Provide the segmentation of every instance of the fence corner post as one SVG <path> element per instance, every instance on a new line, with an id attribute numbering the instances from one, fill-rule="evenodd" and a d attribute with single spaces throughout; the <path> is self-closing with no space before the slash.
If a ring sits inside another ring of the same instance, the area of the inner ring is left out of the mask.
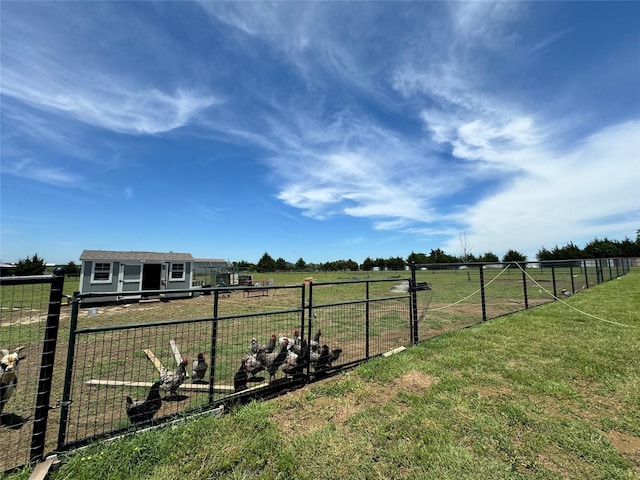
<path id="1" fill-rule="evenodd" d="M 63 268 L 57 268 L 53 274 L 50 293 L 43 346 L 40 364 L 40 368 L 37 392 L 31 443 L 30 461 L 35 462 L 42 460 L 44 451 L 51 389 L 58 331 L 64 283 L 64 272 Z"/>

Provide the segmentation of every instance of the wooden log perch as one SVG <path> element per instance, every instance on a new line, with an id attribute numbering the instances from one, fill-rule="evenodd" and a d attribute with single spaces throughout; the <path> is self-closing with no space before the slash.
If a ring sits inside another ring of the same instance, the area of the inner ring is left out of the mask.
<path id="1" fill-rule="evenodd" d="M 162 363 L 158 360 L 154 353 L 149 349 L 143 349 L 144 352 L 153 363 L 159 373 L 162 373 L 162 369 L 163 367 Z"/>
<path id="2" fill-rule="evenodd" d="M 131 387 L 150 388 L 153 383 L 142 381 L 140 382 L 130 381 L 108 380 L 92 379 L 86 382 L 87 385 L 100 386 L 117 387 L 124 386 Z M 186 382 L 180 385 L 179 390 L 196 391 L 209 391 L 209 384 L 204 384 L 186 383 Z M 219 393 L 234 393 L 234 387 L 226 385 L 216 385 L 214 388 L 214 392 Z"/>

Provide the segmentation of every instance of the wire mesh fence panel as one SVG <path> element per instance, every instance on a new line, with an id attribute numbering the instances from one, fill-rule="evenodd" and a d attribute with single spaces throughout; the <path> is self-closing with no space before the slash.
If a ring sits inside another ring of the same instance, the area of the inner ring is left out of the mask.
<path id="1" fill-rule="evenodd" d="M 292 358 L 291 348 L 302 335 L 302 308 L 284 311 L 259 314 L 251 314 L 217 319 L 216 340 L 215 371 L 213 381 L 215 402 L 231 395 L 276 385 L 285 384 L 295 376 L 292 367 L 296 365 L 296 358 Z M 301 374 L 301 368 L 294 371 Z"/>
<path id="2" fill-rule="evenodd" d="M 412 339 L 411 335 L 410 310 L 410 299 L 407 297 L 397 297 L 399 298 L 380 299 L 374 300 L 370 303 L 369 312 L 369 356 L 373 356 L 383 354 L 399 347 L 411 345 Z"/>
<path id="3" fill-rule="evenodd" d="M 4 283 L 16 279 L 3 279 L 0 289 L 0 358 L 1 363 L 0 370 L 0 429 L 3 446 L 0 450 L 0 472 L 21 466 L 29 462 L 37 393 L 51 288 L 50 282 L 38 283 Z M 55 431 L 56 425 L 53 421 L 51 428 Z"/>
<path id="4" fill-rule="evenodd" d="M 72 444 L 143 424 L 148 420 L 166 418 L 196 409 L 209 402 L 208 382 L 202 382 L 193 376 L 193 363 L 201 352 L 206 364 L 210 364 L 211 319 L 170 321 L 141 325 L 98 327 L 77 330 L 71 380 L 70 403 L 67 412 L 65 443 Z M 150 395 L 157 401 L 144 403 Z"/>
<path id="5" fill-rule="evenodd" d="M 338 354 L 337 358 L 331 361 L 330 367 L 337 367 L 341 365 L 364 360 L 367 356 L 366 305 L 363 301 L 314 306 L 311 327 L 311 339 L 318 351 L 326 345 L 330 351 Z M 315 374 L 315 364 L 310 374 Z M 320 370 L 325 369 L 322 364 Z"/>
<path id="6" fill-rule="evenodd" d="M 522 277 L 522 272 L 516 267 L 497 265 L 499 266 L 484 268 L 483 273 L 485 300 L 485 314 L 487 319 L 495 318 L 500 316 L 509 314 L 526 308 Z"/>
<path id="7" fill-rule="evenodd" d="M 416 282 L 429 284 L 431 290 L 425 292 L 420 296 L 425 299 L 422 304 L 426 307 L 426 313 L 422 306 L 418 304 L 419 339 L 429 338 L 450 330 L 465 327 L 482 321 L 482 309 L 479 272 L 478 268 L 453 266 L 443 266 L 429 270 L 423 269 L 416 270 Z"/>

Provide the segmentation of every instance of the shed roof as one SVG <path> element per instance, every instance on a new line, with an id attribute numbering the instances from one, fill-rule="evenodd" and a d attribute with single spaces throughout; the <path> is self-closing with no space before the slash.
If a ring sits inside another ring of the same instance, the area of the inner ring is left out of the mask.
<path id="1" fill-rule="evenodd" d="M 200 258 L 196 258 L 195 261 L 197 263 L 222 263 L 226 264 L 228 262 L 224 259 L 220 259 L 212 258 L 206 259 Z"/>
<path id="2" fill-rule="evenodd" d="M 80 260 L 92 260 L 115 261 L 129 260 L 132 261 L 193 261 L 194 259 L 192 255 L 188 253 L 162 252 L 130 251 L 117 251 L 95 250 L 84 250 L 80 256 Z"/>

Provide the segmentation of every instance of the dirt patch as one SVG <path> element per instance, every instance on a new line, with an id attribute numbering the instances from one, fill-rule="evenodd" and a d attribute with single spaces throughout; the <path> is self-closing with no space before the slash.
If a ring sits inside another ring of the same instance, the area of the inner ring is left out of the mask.
<path id="1" fill-rule="evenodd" d="M 606 435 L 611 444 L 621 453 L 631 459 L 635 464 L 640 464 L 640 438 L 632 435 L 610 430 Z"/>
<path id="2" fill-rule="evenodd" d="M 478 386 L 474 388 L 478 393 L 481 398 L 495 397 L 498 396 L 510 395 L 513 393 L 511 388 L 504 386 Z"/>
<path id="3" fill-rule="evenodd" d="M 313 394 L 313 390 L 308 388 L 292 392 L 283 398 L 283 408 L 273 416 L 273 420 L 284 429 L 288 429 L 289 423 L 294 417 L 296 424 L 305 427 L 297 430 L 303 432 L 309 432 L 323 427 L 328 422 L 332 422 L 337 428 L 343 428 L 347 421 L 362 410 L 374 405 L 386 404 L 396 398 L 399 392 L 418 394 L 428 389 L 438 380 L 422 372 L 410 371 L 404 375 L 391 381 L 387 386 L 369 386 L 338 396 L 319 396 L 309 400 L 309 394 Z M 322 381 L 322 386 L 326 387 L 332 382 L 340 382 L 344 377 L 335 377 Z"/>
<path id="4" fill-rule="evenodd" d="M 391 382 L 391 388 L 387 391 L 402 391 L 408 393 L 420 393 L 430 388 L 437 379 L 422 372 L 416 371 L 411 371 L 396 379 Z"/>

